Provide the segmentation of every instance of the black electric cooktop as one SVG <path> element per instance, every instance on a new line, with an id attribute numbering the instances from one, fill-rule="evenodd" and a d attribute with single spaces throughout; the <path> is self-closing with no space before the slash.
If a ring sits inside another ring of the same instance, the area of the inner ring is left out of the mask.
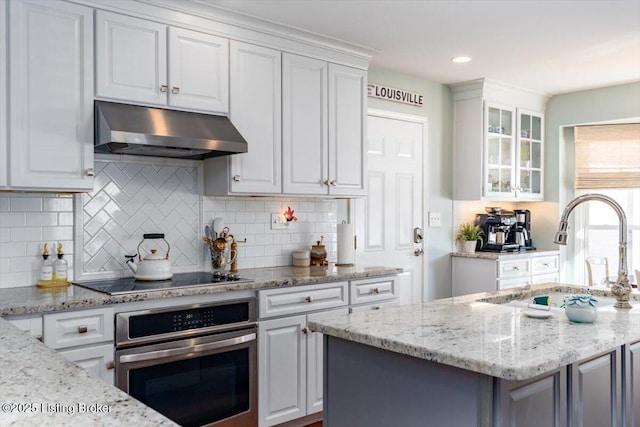
<path id="1" fill-rule="evenodd" d="M 182 288 L 204 286 L 234 282 L 238 283 L 243 282 L 252 282 L 252 280 L 245 279 L 236 274 L 213 272 L 195 272 L 191 273 L 184 273 L 174 274 L 171 279 L 159 281 L 139 281 L 132 277 L 115 279 L 84 282 L 74 282 L 72 284 L 111 295 L 117 295 L 133 293 L 158 291 L 177 288 Z"/>

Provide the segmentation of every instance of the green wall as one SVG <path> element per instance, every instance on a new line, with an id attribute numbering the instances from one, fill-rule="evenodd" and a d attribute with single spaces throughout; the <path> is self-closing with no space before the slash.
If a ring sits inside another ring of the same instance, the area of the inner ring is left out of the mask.
<path id="1" fill-rule="evenodd" d="M 452 151 L 453 107 L 451 92 L 448 86 L 395 72 L 372 68 L 368 73 L 369 82 L 401 89 L 424 95 L 424 105 L 416 106 L 380 99 L 368 98 L 368 104 L 370 108 L 426 117 L 428 133 L 425 150 L 426 160 L 424 167 L 424 230 L 427 244 L 425 248 L 426 256 L 423 290 L 424 298 L 430 300 L 451 296 L 451 265 L 450 254 L 452 246 Z M 428 211 L 441 212 L 442 226 L 437 228 L 427 228 Z"/>
<path id="2" fill-rule="evenodd" d="M 569 93 L 553 96 L 547 104 L 545 115 L 545 199 L 544 208 L 547 212 L 545 216 L 557 224 L 562 211 L 568 202 L 574 198 L 573 182 L 574 160 L 573 129 L 574 125 L 640 120 L 640 82 Z M 565 266 L 565 275 L 561 280 L 571 280 L 566 277 L 573 277 L 573 264 L 571 254 L 575 249 L 570 238 L 568 247 L 561 249 L 561 265 Z M 538 235 L 543 241 L 552 241 L 555 230 L 553 227 L 543 227 Z"/>

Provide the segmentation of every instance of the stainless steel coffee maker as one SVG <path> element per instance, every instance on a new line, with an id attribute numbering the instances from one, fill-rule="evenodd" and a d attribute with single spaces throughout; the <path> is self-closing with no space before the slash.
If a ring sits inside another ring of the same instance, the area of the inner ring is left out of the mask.
<path id="1" fill-rule="evenodd" d="M 513 230 L 515 243 L 519 245 L 520 250 L 534 250 L 533 243 L 531 236 L 531 212 L 528 210 L 514 210 L 514 214 L 516 218 L 516 222 Z"/>
<path id="2" fill-rule="evenodd" d="M 520 246 L 515 243 L 514 228 L 516 224 L 516 217 L 514 212 L 503 210 L 498 207 L 485 207 L 486 214 L 476 214 L 475 224 L 480 226 L 484 233 L 482 244 L 478 248 L 479 251 L 492 252 L 510 252 L 520 250 Z"/>

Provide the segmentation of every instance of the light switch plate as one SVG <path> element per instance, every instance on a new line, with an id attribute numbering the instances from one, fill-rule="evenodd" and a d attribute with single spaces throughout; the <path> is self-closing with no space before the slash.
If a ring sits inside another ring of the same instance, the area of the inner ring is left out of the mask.
<path id="1" fill-rule="evenodd" d="M 282 230 L 287 229 L 286 222 L 282 214 L 278 213 L 272 213 L 271 216 L 271 230 Z"/>
<path id="2" fill-rule="evenodd" d="M 429 212 L 429 227 L 441 227 L 441 213 L 439 212 Z"/>

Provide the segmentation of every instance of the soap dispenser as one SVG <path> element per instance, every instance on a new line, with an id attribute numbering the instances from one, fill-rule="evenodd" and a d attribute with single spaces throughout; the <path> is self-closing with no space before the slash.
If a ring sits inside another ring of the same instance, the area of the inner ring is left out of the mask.
<path id="1" fill-rule="evenodd" d="M 43 260 L 40 268 L 40 272 L 39 276 L 38 285 L 50 285 L 53 281 L 53 262 L 49 259 L 48 244 L 44 243 L 42 256 Z"/>
<path id="2" fill-rule="evenodd" d="M 54 262 L 53 277 L 53 283 L 66 283 L 68 275 L 68 262 L 64 259 L 63 244 L 59 242 L 57 249 L 57 258 Z"/>

